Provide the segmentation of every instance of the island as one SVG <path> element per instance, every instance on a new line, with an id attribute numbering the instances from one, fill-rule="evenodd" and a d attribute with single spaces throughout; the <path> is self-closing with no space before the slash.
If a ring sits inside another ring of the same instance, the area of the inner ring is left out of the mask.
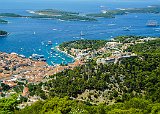
<path id="1" fill-rule="evenodd" d="M 18 14 L 12 13 L 0 13 L 0 17 L 25 17 L 23 16 Z"/>
<path id="2" fill-rule="evenodd" d="M 1 19 L 0 20 L 0 24 L 7 24 L 8 22 L 8 21 Z"/>
<path id="3" fill-rule="evenodd" d="M 96 19 L 89 17 L 85 16 L 81 16 L 79 13 L 71 12 L 64 11 L 51 9 L 45 9 L 47 10 L 32 11 L 28 11 L 33 14 L 35 15 L 29 17 L 34 18 L 46 18 L 57 19 L 62 20 L 77 21 L 96 21 Z"/>
<path id="4" fill-rule="evenodd" d="M 28 12 L 32 14 L 32 15 L 29 16 L 21 15 L 13 13 L 0 13 L 0 17 L 23 17 L 28 18 L 43 19 L 57 19 L 62 21 L 66 20 L 67 21 L 97 21 L 97 20 L 91 17 L 85 16 L 80 15 L 79 13 L 71 12 L 64 11 L 51 9 L 44 9 L 46 10 L 31 11 L 29 10 Z"/>
<path id="5" fill-rule="evenodd" d="M 131 13 L 152 13 L 156 14 L 160 13 L 160 6 L 149 6 L 151 7 L 143 8 L 130 8 L 124 9 L 110 10 L 105 10 L 101 13 L 89 14 L 87 14 L 87 16 L 94 17 L 98 17 L 111 18 L 115 18 L 116 15 L 123 15 Z"/>
<path id="6" fill-rule="evenodd" d="M 0 31 L 0 37 L 3 37 L 8 35 L 8 32 L 1 30 Z"/>

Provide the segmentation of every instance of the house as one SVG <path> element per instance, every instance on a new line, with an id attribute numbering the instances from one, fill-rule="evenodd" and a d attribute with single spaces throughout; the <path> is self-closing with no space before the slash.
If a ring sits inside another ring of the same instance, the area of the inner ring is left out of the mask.
<path id="1" fill-rule="evenodd" d="M 24 87 L 22 95 L 24 97 L 28 97 L 29 95 L 29 88 L 28 87 Z"/>

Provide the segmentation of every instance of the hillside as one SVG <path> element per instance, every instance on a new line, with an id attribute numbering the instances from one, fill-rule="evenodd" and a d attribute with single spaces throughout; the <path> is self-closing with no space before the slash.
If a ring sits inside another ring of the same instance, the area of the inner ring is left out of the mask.
<path id="1" fill-rule="evenodd" d="M 97 65 L 94 61 L 90 62 L 85 65 L 78 67 L 73 70 L 67 70 L 61 73 L 56 74 L 50 77 L 50 81 L 43 83 L 38 84 L 40 85 L 35 86 L 31 84 L 29 86 L 31 95 L 36 95 L 40 96 L 44 99 L 49 98 L 58 99 L 60 98 L 53 98 L 56 96 L 62 98 L 67 96 L 71 99 L 75 99 L 77 102 L 70 100 L 64 102 L 74 102 L 76 103 L 73 105 L 69 103 L 68 106 L 58 105 L 58 109 L 55 104 L 50 111 L 51 108 L 46 108 L 47 104 L 52 102 L 52 100 L 48 100 L 39 105 L 35 104 L 32 106 L 25 108 L 22 112 L 35 110 L 36 107 L 46 107 L 39 110 L 43 111 L 44 108 L 47 112 L 49 111 L 55 114 L 54 110 L 64 114 L 62 110 L 64 107 L 68 109 L 66 113 L 74 113 L 71 111 L 81 111 L 78 113 L 86 112 L 86 114 L 91 114 L 93 110 L 98 113 L 105 114 L 103 113 L 110 114 L 115 114 L 118 112 L 121 114 L 125 113 L 136 114 L 148 114 L 150 113 L 155 114 L 159 112 L 160 108 L 158 103 L 160 103 L 159 91 L 160 89 L 159 85 L 160 83 L 159 78 L 160 80 L 160 58 L 159 51 L 151 51 L 160 47 L 160 40 L 158 39 L 156 40 L 150 41 L 143 44 L 138 44 L 133 46 L 128 49 L 135 52 L 139 55 L 136 57 L 123 59 L 116 64 L 110 64 L 102 65 L 104 64 Z M 90 93 L 87 96 L 83 96 L 87 89 Z M 75 105 L 80 108 L 75 110 Z M 96 106 L 95 104 L 99 104 L 100 103 L 104 104 Z M 61 103 L 62 99 L 60 101 L 56 103 Z M 102 101 L 97 100 L 101 98 Z M 110 103 L 110 106 L 106 105 Z M 139 49 L 140 46 L 141 52 Z M 97 111 L 101 110 L 102 112 Z"/>

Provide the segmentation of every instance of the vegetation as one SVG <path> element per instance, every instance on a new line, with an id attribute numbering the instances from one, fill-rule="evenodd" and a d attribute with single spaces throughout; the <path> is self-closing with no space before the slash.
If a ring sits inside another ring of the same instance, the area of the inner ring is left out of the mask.
<path id="1" fill-rule="evenodd" d="M 128 51 L 131 51 L 137 53 L 142 54 L 155 55 L 153 56 L 158 55 L 160 54 L 160 39 L 158 39 L 156 40 L 150 41 L 143 44 L 138 44 L 135 46 L 129 47 Z"/>
<path id="2" fill-rule="evenodd" d="M 7 36 L 9 34 L 5 31 L 0 30 L 0 36 Z"/>
<path id="3" fill-rule="evenodd" d="M 15 114 L 54 114 L 158 114 L 160 111 L 160 104 L 158 103 L 153 103 L 149 101 L 144 99 L 134 98 L 130 100 L 123 103 L 119 103 L 112 105 L 108 106 L 104 104 L 98 105 L 99 106 L 89 104 L 89 103 L 78 102 L 71 100 L 67 97 L 62 98 L 54 97 L 54 98 L 46 100 L 47 101 L 39 101 L 35 103 L 31 106 L 29 106 L 24 109 L 19 111 L 15 111 Z"/>
<path id="4" fill-rule="evenodd" d="M 93 60 L 89 62 L 82 66 L 77 67 L 72 70 L 66 70 L 60 73 L 51 76 L 47 82 L 42 82 L 37 85 L 33 84 L 28 85 L 30 92 L 30 96 L 36 95 L 41 97 L 45 101 L 39 101 L 32 105 L 25 108 L 21 110 L 15 110 L 15 114 L 26 114 L 30 113 L 35 114 L 47 114 L 51 113 L 56 114 L 118 114 L 160 114 L 160 95 L 159 97 L 160 86 L 160 39 L 156 39 L 151 41 L 135 45 L 130 47 L 127 51 L 131 51 L 137 53 L 138 57 L 126 58 L 122 59 L 116 64 L 98 64 Z M 94 92 L 90 92 L 87 97 L 82 95 L 86 93 L 86 90 L 90 91 L 94 90 Z M 92 44 L 88 47 L 93 46 Z"/>
<path id="5" fill-rule="evenodd" d="M 9 114 L 14 113 L 12 112 L 18 108 L 16 107 L 18 103 L 17 98 L 17 97 L 18 96 L 14 95 L 8 98 L 1 98 L 0 101 L 0 114 Z"/>
<path id="6" fill-rule="evenodd" d="M 66 49 L 69 50 L 72 48 L 77 49 L 85 49 L 90 48 L 92 50 L 96 50 L 100 48 L 100 47 L 104 47 L 107 41 L 105 40 L 79 40 L 75 41 L 65 42 L 61 44 L 60 44 L 59 48 L 62 50 L 64 50 L 64 48 L 68 48 Z"/>
<path id="7" fill-rule="evenodd" d="M 147 38 L 144 36 L 120 36 L 116 37 L 113 39 L 122 43 L 129 43 L 139 39 Z"/>
<path id="8" fill-rule="evenodd" d="M 130 13 L 152 13 L 156 14 L 160 13 L 160 6 L 151 6 L 153 7 L 141 8 L 135 8 L 131 9 L 119 10 L 107 10 L 106 13 L 93 14 L 89 14 L 86 16 L 97 17 L 112 18 L 115 18 L 116 15 L 124 15 Z"/>
<path id="9" fill-rule="evenodd" d="M 158 106 L 160 101 L 159 93 L 160 87 L 159 89 L 160 80 L 159 82 L 160 74 L 160 69 L 159 65 L 160 61 L 160 56 L 158 51 L 152 51 L 156 48 L 158 50 L 160 46 L 160 40 L 159 39 L 151 41 L 142 44 L 138 44 L 134 46 L 130 47 L 130 51 L 136 52 L 141 52 L 141 54 L 138 53 L 138 57 L 127 58 L 120 60 L 121 64 L 97 65 L 94 61 L 90 62 L 83 66 L 78 67 L 73 70 L 67 70 L 63 72 L 56 74 L 51 77 L 51 80 L 45 83 L 32 87 L 31 93 L 38 95 L 46 96 L 48 98 L 57 96 L 60 97 L 70 96 L 69 97 L 84 101 L 89 102 L 93 105 L 94 103 L 98 103 L 94 99 L 102 97 L 105 104 L 109 104 L 113 102 L 121 102 L 122 104 L 117 104 L 105 107 L 110 107 L 110 113 L 122 112 L 125 113 L 145 113 L 147 114 L 153 112 L 152 109 L 159 110 Z M 83 98 L 79 99 L 79 95 L 83 94 L 87 90 L 95 90 L 99 93 Z M 140 102 L 145 102 L 145 107 L 142 103 L 143 110 L 138 108 Z M 132 97 L 135 104 L 131 104 L 127 103 L 128 102 L 132 101 Z M 48 93 L 44 92 L 39 92 L 37 91 L 42 90 L 42 88 Z M 123 106 L 125 102 L 127 106 L 124 108 Z M 132 105 L 137 105 L 135 107 Z M 137 99 L 133 97 L 137 97 Z M 148 48 L 145 47 L 150 47 Z"/>
<path id="10" fill-rule="evenodd" d="M 96 21 L 96 19 L 84 16 L 80 16 L 79 13 L 69 12 L 57 10 L 49 9 L 45 10 L 35 11 L 34 16 L 30 16 L 33 18 L 50 18 L 55 19 L 66 20 L 75 21 L 79 20 L 82 21 L 80 20 L 85 21 Z"/>
<path id="11" fill-rule="evenodd" d="M 0 13 L 0 16 L 3 17 L 22 17 L 35 18 L 39 18 L 43 19 L 43 18 L 58 19 L 62 20 L 77 21 L 96 21 L 96 19 L 90 17 L 84 16 L 79 15 L 79 13 L 69 12 L 57 10 L 50 9 L 46 9 L 46 10 L 35 11 L 34 15 L 30 16 L 23 16 L 18 14 L 12 13 Z"/>

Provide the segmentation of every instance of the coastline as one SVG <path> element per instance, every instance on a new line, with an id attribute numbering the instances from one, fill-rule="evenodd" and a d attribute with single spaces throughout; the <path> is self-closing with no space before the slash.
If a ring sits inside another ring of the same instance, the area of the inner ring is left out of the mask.
<path id="1" fill-rule="evenodd" d="M 72 55 L 69 54 L 65 51 L 60 50 L 58 45 L 57 47 L 56 45 L 56 50 L 58 50 L 58 51 L 63 53 L 72 58 L 75 60 L 77 59 Z"/>

